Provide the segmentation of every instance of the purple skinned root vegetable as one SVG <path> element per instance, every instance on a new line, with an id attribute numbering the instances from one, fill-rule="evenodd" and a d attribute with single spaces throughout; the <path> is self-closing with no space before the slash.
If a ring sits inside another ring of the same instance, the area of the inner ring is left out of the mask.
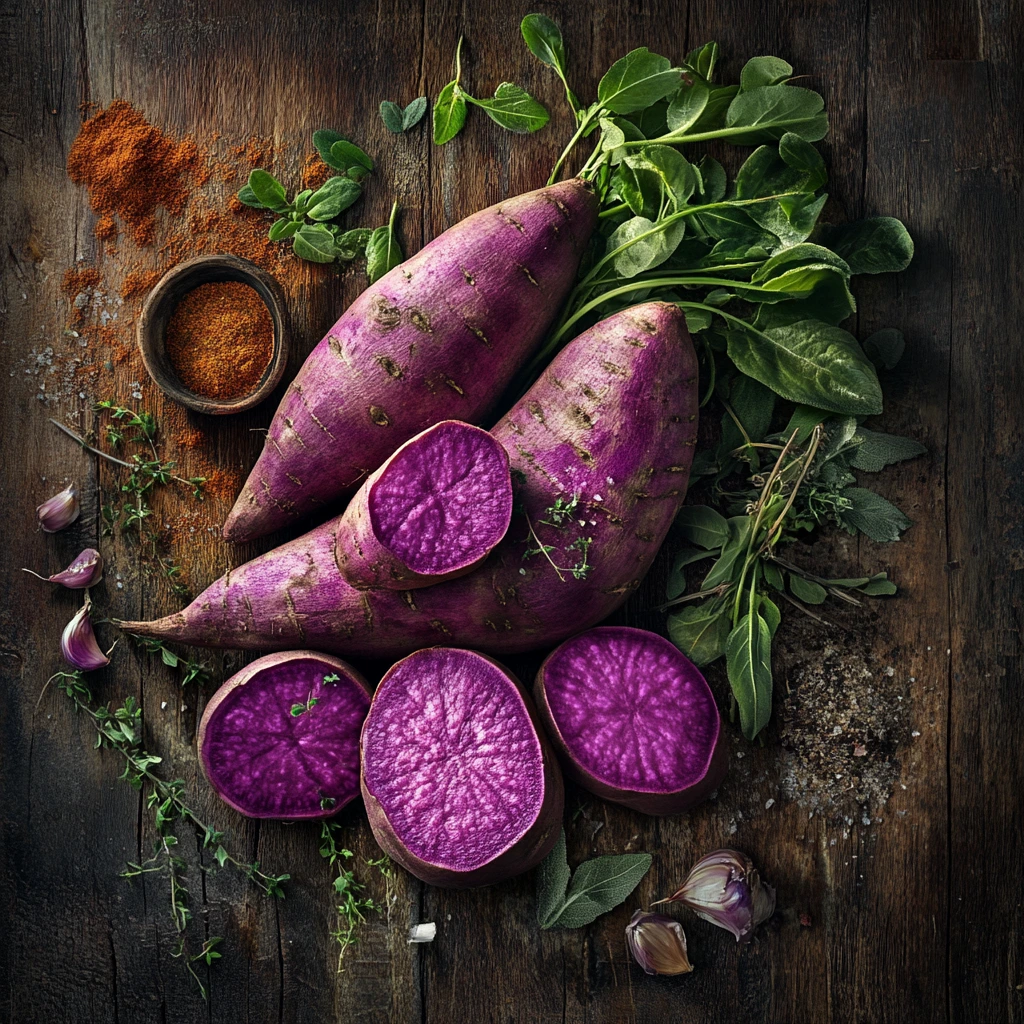
<path id="1" fill-rule="evenodd" d="M 590 793 L 649 815 L 666 815 L 684 812 L 716 790 L 726 773 L 729 758 L 716 702 L 702 674 L 671 642 L 649 631 L 626 627 L 598 627 L 567 640 L 546 658 L 538 673 L 533 692 L 543 724 L 560 757 L 565 773 Z"/>
<path id="2" fill-rule="evenodd" d="M 573 179 L 506 200 L 456 224 L 363 292 L 317 345 L 286 392 L 270 426 L 265 447 L 225 523 L 222 534 L 229 541 L 247 541 L 296 522 L 350 492 L 403 442 L 432 424 L 451 417 L 475 423 L 485 417 L 549 328 L 575 279 L 579 263 L 596 223 L 597 203 L 590 185 Z"/>
<path id="3" fill-rule="evenodd" d="M 562 777 L 552 749 L 540 729 L 535 708 L 516 677 L 494 660 L 472 651 L 439 647 L 420 650 L 394 665 L 381 680 L 361 733 L 362 791 L 371 827 L 380 846 L 390 857 L 424 882 L 442 887 L 465 888 L 496 883 L 533 868 L 551 851 L 560 830 L 564 801 Z"/>
<path id="4" fill-rule="evenodd" d="M 511 520 L 513 500 L 508 456 L 503 446 L 486 430 L 451 419 L 434 425 L 403 444 L 361 487 L 342 516 L 338 533 L 338 564 L 349 584 L 363 589 L 379 587 L 402 590 L 420 588 L 464 575 L 481 563 L 504 536 Z"/>
<path id="5" fill-rule="evenodd" d="M 359 734 L 370 703 L 371 691 L 363 676 L 340 659 L 309 651 L 290 651 L 259 658 L 225 682 L 208 703 L 199 726 L 198 751 L 205 776 L 222 800 L 246 817 L 292 820 L 331 817 L 359 794 Z"/>
<path id="6" fill-rule="evenodd" d="M 416 591 L 356 590 L 341 576 L 337 552 L 343 538 L 338 518 L 228 573 L 180 612 L 155 621 L 120 623 L 127 632 L 203 646 L 266 650 L 312 647 L 351 657 L 397 657 L 437 643 L 465 645 L 497 655 L 550 647 L 607 617 L 635 591 L 656 555 L 685 497 L 697 428 L 697 359 L 680 310 L 672 304 L 646 303 L 610 316 L 569 343 L 534 385 L 491 431 L 509 453 L 517 504 L 509 531 L 485 562 L 469 575 Z"/>

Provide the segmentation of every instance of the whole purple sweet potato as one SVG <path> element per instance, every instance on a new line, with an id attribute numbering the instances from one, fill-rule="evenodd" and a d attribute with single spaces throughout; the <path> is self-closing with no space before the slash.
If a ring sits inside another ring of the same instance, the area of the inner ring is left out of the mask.
<path id="1" fill-rule="evenodd" d="M 337 568 L 338 518 L 226 574 L 181 612 L 153 622 L 122 624 L 129 632 L 207 646 L 265 649 L 311 646 L 353 656 L 396 656 L 437 642 L 462 644 L 493 653 L 526 651 L 552 645 L 606 617 L 639 586 L 684 499 L 695 440 L 698 408 L 696 357 L 680 309 L 667 303 L 648 303 L 614 314 L 570 342 L 537 382 L 492 431 L 509 452 L 519 505 L 506 537 L 479 568 L 467 576 L 416 591 L 355 590 Z"/>
<path id="2" fill-rule="evenodd" d="M 669 640 L 648 631 L 626 627 L 597 627 L 567 640 L 546 658 L 536 677 L 534 697 L 547 733 L 558 752 L 566 774 L 595 795 L 645 813 L 662 815 L 680 813 L 707 797 L 720 783 L 727 771 L 728 753 L 722 737 L 720 715 L 712 693 L 698 669 Z"/>
<path id="3" fill-rule="evenodd" d="M 200 725 L 197 744 L 203 772 L 218 795 L 238 812 L 251 817 L 293 820 L 331 817 L 359 793 L 359 733 L 370 703 L 371 690 L 362 675 L 340 659 L 309 651 L 290 651 L 259 658 L 225 682 L 206 706 Z"/>
<path id="4" fill-rule="evenodd" d="M 596 202 L 589 184 L 574 179 L 506 200 L 456 224 L 362 293 L 318 344 L 289 387 L 270 425 L 265 447 L 222 529 L 226 540 L 247 541 L 294 522 L 352 490 L 406 440 L 438 420 L 454 418 L 475 422 L 487 415 L 511 379 L 545 334 L 574 280 L 579 262 L 596 222 Z"/>
<path id="5" fill-rule="evenodd" d="M 405 443 L 360 487 L 340 520 L 337 535 L 338 564 L 347 581 L 359 588 L 415 589 L 465 575 L 482 562 L 504 536 L 511 520 L 513 500 L 508 455 L 501 443 L 489 432 L 461 421 L 447 420 L 428 428 Z"/>
<path id="6" fill-rule="evenodd" d="M 535 708 L 516 677 L 495 661 L 472 651 L 438 647 L 418 651 L 393 666 L 381 680 L 361 732 L 361 786 L 370 824 L 378 843 L 390 857 L 426 883 L 457 889 L 496 883 L 532 868 L 551 851 L 561 828 L 564 798 L 562 778 L 553 752 L 539 728 Z"/>

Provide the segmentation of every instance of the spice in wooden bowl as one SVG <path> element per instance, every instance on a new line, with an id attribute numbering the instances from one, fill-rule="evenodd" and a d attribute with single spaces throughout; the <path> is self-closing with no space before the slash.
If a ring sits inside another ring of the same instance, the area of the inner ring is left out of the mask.
<path id="1" fill-rule="evenodd" d="M 184 295 L 168 321 L 165 339 L 166 352 L 171 366 L 183 385 L 196 394 L 215 399 L 235 399 L 250 394 L 259 384 L 272 361 L 274 350 L 274 328 L 269 309 L 254 288 L 240 281 L 222 280 L 199 285 Z"/>

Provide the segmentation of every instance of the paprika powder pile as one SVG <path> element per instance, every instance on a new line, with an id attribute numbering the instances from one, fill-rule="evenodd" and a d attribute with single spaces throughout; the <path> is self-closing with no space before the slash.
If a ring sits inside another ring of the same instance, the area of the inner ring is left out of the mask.
<path id="1" fill-rule="evenodd" d="M 172 367 L 183 385 L 194 393 L 216 399 L 235 399 L 253 393 L 271 363 L 274 347 L 274 328 L 269 310 L 257 292 L 249 285 L 236 281 L 218 281 L 200 285 L 185 294 L 168 321 L 165 339 L 165 349 Z"/>

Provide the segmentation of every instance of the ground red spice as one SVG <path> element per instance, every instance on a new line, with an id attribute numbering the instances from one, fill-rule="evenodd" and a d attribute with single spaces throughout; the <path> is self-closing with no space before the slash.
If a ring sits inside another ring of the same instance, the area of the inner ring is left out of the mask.
<path id="1" fill-rule="evenodd" d="M 306 157 L 301 170 L 301 180 L 303 189 L 318 189 L 330 177 L 337 173 L 322 160 L 318 152 L 313 152 Z"/>
<path id="2" fill-rule="evenodd" d="M 228 399 L 243 397 L 254 390 L 269 366 L 273 355 L 273 323 L 267 306 L 251 286 L 238 281 L 220 281 L 201 285 L 184 295 L 167 324 L 165 344 L 170 363 L 184 386 L 194 392 L 211 398 Z"/>
<path id="3" fill-rule="evenodd" d="M 69 153 L 67 167 L 70 179 L 87 188 L 93 209 L 101 215 L 96 231 L 97 236 L 107 241 L 117 236 L 116 214 L 128 229 L 137 244 L 148 245 L 154 237 L 156 210 L 162 207 L 173 215 L 183 211 L 192 193 L 192 185 L 202 174 L 202 159 L 195 141 L 190 137 L 177 142 L 148 122 L 143 115 L 124 100 L 117 100 L 85 122 Z"/>
<path id="4" fill-rule="evenodd" d="M 162 268 L 157 270 L 131 270 L 125 275 L 121 287 L 121 297 L 127 299 L 146 294 L 153 289 L 165 272 Z"/>

